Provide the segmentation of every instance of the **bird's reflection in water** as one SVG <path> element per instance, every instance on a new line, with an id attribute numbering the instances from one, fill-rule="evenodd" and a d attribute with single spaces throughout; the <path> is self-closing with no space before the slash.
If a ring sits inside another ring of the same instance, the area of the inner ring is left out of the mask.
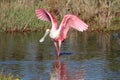
<path id="1" fill-rule="evenodd" d="M 65 62 L 62 62 L 58 59 L 55 59 L 57 60 L 53 62 L 53 66 L 51 70 L 50 76 L 50 80 L 67 80 L 67 79 L 66 73 L 67 75 L 66 66 L 64 63 Z"/>
<path id="2" fill-rule="evenodd" d="M 52 68 L 50 72 L 50 80 L 85 80 L 85 71 L 83 70 L 78 70 L 72 71 L 74 70 L 70 69 L 68 71 L 67 66 L 63 61 L 60 61 L 60 59 L 55 59 L 57 60 L 53 62 L 53 64 Z"/>

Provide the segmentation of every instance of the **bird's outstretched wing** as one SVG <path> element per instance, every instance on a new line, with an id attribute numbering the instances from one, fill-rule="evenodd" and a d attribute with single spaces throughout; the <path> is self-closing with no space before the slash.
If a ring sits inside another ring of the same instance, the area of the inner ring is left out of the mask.
<path id="1" fill-rule="evenodd" d="M 35 10 L 36 15 L 38 18 L 38 19 L 46 21 L 51 21 L 53 26 L 54 25 L 57 23 L 57 22 L 55 18 L 54 18 L 52 14 L 51 14 L 47 11 L 43 9 L 36 9 L 36 12 Z"/>
<path id="2" fill-rule="evenodd" d="M 61 25 L 60 23 L 60 27 L 61 31 L 60 29 L 62 37 L 65 39 L 67 35 L 67 33 L 70 27 L 71 27 L 77 30 L 82 32 L 88 29 L 88 25 L 76 16 L 71 14 L 68 14 L 67 16 L 66 14 L 62 20 Z"/>

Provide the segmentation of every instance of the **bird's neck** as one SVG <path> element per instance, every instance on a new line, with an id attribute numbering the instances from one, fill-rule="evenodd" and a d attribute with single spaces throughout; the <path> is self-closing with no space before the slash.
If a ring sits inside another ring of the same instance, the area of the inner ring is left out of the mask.
<path id="1" fill-rule="evenodd" d="M 55 39 L 59 37 L 60 33 L 59 27 L 56 25 L 52 26 L 52 27 L 50 31 L 50 37 L 53 39 Z"/>
<path id="2" fill-rule="evenodd" d="M 58 27 L 57 23 L 56 23 L 52 24 L 52 26 L 51 31 L 55 31 L 59 28 Z"/>

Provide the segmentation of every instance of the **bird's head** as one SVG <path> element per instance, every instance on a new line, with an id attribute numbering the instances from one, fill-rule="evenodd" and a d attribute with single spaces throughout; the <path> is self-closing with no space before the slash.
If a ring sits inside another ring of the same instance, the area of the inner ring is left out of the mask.
<path id="1" fill-rule="evenodd" d="M 44 35 L 39 41 L 40 42 L 44 42 L 44 40 L 49 33 L 50 33 L 50 29 L 46 29 L 46 31 Z"/>

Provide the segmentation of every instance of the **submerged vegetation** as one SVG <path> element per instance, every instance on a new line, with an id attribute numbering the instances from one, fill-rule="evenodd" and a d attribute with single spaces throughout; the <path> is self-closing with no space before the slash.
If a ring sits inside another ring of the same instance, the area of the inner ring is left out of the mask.
<path id="1" fill-rule="evenodd" d="M 116 24 L 120 24 L 120 0 L 1 0 L 0 7 L 0 31 L 5 31 L 9 32 L 13 31 L 17 32 L 18 31 L 22 32 L 27 31 L 36 31 L 44 29 L 50 25 L 49 23 L 41 21 L 38 20 L 35 15 L 35 9 L 40 8 L 44 8 L 51 12 L 51 13 L 55 15 L 56 18 L 60 21 L 65 14 L 70 13 L 74 14 L 80 17 L 90 26 L 91 26 L 89 30 L 99 30 L 97 29 L 104 30 L 119 30 L 120 28 L 119 26 L 115 25 Z"/>

